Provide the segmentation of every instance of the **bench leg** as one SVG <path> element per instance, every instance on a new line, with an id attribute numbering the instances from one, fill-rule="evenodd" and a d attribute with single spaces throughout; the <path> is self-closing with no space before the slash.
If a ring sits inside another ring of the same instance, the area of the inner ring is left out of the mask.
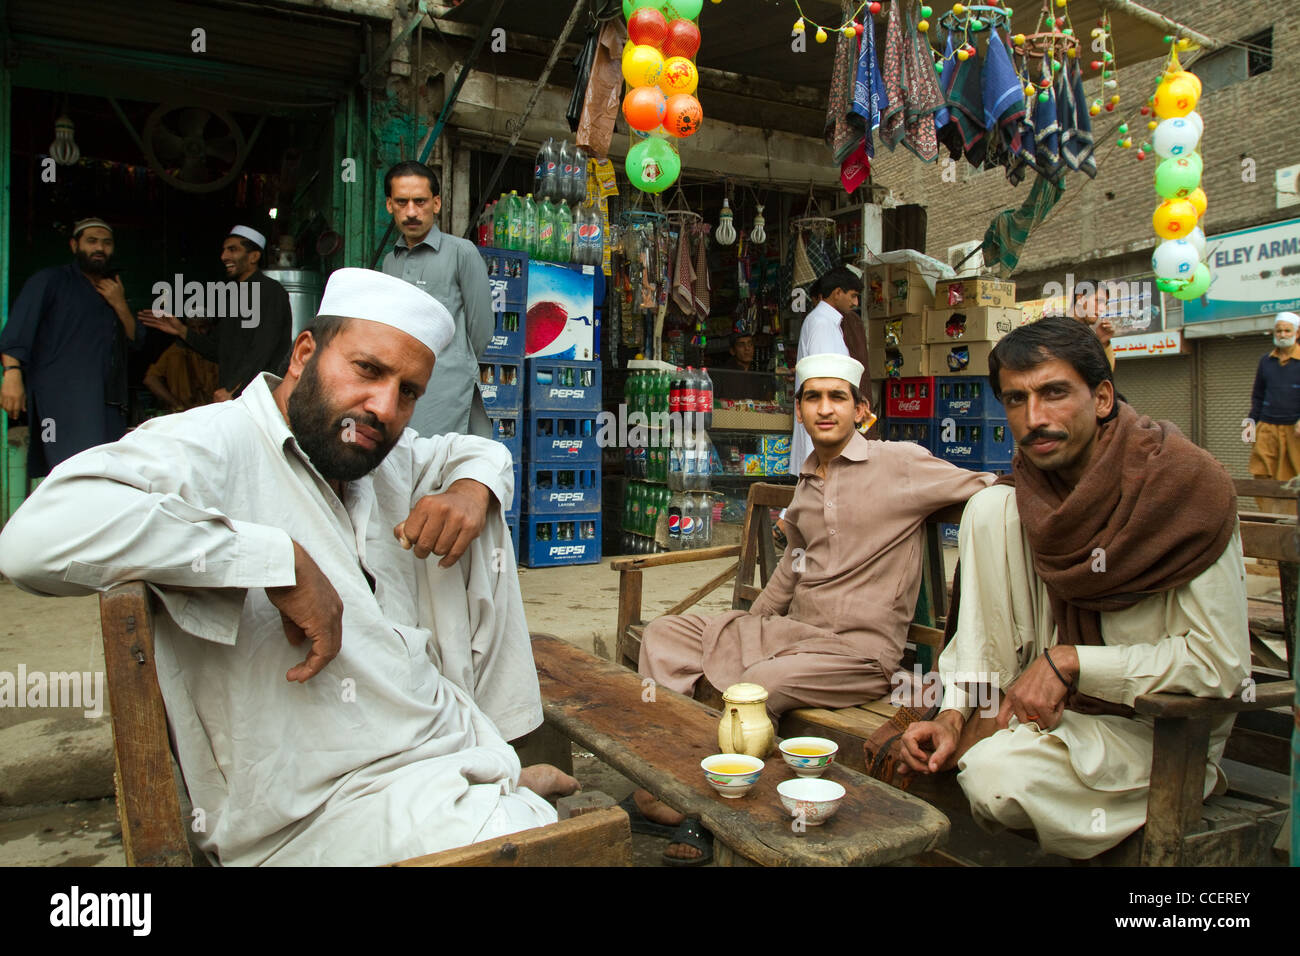
<path id="1" fill-rule="evenodd" d="M 759 865 L 744 857 L 730 847 L 723 845 L 715 835 L 714 846 L 714 861 L 718 867 L 753 867 Z"/>

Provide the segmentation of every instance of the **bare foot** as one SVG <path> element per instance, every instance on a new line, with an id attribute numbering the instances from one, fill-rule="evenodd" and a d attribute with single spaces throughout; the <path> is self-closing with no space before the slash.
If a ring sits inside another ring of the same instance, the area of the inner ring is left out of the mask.
<path id="1" fill-rule="evenodd" d="M 519 786 L 529 789 L 546 799 L 551 799 L 571 795 L 580 789 L 580 784 L 576 779 L 550 764 L 535 764 L 522 769 L 519 778 Z"/>
<path id="2" fill-rule="evenodd" d="M 654 822 L 672 826 L 678 825 L 685 819 L 685 815 L 673 809 L 642 788 L 633 794 L 634 802 L 643 815 Z M 668 856 L 681 859 L 696 859 L 703 855 L 699 849 L 688 844 L 670 843 L 664 852 Z"/>

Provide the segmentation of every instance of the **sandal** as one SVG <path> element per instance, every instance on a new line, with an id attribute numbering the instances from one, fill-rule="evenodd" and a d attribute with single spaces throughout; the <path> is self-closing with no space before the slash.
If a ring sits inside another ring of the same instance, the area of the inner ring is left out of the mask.
<path id="1" fill-rule="evenodd" d="M 651 820 L 642 813 L 635 802 L 633 792 L 617 804 L 628 814 L 632 833 L 665 838 L 671 838 L 677 834 L 678 826 L 657 823 Z"/>
<path id="2" fill-rule="evenodd" d="M 698 819 L 688 817 L 679 824 L 671 838 L 670 843 L 688 845 L 701 851 L 701 856 L 690 859 L 669 856 L 665 851 L 662 857 L 664 864 L 668 866 L 694 866 L 709 863 L 713 859 L 712 844 L 712 834 L 703 827 Z"/>

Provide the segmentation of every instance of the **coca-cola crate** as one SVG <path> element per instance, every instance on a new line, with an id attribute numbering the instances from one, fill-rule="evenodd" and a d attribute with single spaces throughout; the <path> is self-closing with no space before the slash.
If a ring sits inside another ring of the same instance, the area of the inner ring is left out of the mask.
<path id="1" fill-rule="evenodd" d="M 527 310 L 528 258 L 526 252 L 482 247 L 479 251 L 486 265 L 493 303 L 503 303 L 506 310 L 519 309 L 521 314 Z"/>
<path id="2" fill-rule="evenodd" d="M 530 568 L 599 563 L 601 556 L 601 532 L 602 518 L 600 514 L 563 515 L 529 513 L 524 516 L 525 520 L 521 528 L 521 563 Z"/>
<path id="3" fill-rule="evenodd" d="M 523 393 L 522 367 L 519 362 L 499 361 L 488 360 L 479 362 L 479 378 L 478 385 L 484 405 L 490 415 L 503 415 L 509 412 L 520 413 Z"/>
<path id="4" fill-rule="evenodd" d="M 599 431 L 597 414 L 587 412 L 571 413 L 529 409 L 526 418 L 526 446 L 528 462 L 600 462 L 601 452 L 597 439 Z"/>
<path id="5" fill-rule="evenodd" d="M 886 413 L 888 418 L 929 419 L 935 415 L 935 377 L 916 377 L 911 378 L 888 379 L 883 384 L 886 400 Z"/>
<path id="6" fill-rule="evenodd" d="M 992 418 L 1005 419 L 1006 413 L 1004 408 L 994 395 L 992 388 L 986 379 L 962 376 L 939 376 L 934 379 L 935 418 Z"/>
<path id="7" fill-rule="evenodd" d="M 968 419 L 948 417 L 934 420 L 931 431 L 934 443 L 932 449 L 936 456 L 954 463 L 988 464 L 1010 462 L 1015 450 L 1015 443 L 1009 424 L 1004 420 L 988 418 Z"/>
<path id="8" fill-rule="evenodd" d="M 530 462 L 527 467 L 527 488 L 524 503 L 528 513 L 565 514 L 601 513 L 600 467 L 598 463 L 580 463 Z"/>
<path id="9" fill-rule="evenodd" d="M 503 415 L 489 415 L 490 426 L 493 439 L 504 445 L 511 455 L 513 461 L 518 464 L 522 461 L 523 439 L 523 428 L 521 416 L 516 410 Z"/>
<path id="10" fill-rule="evenodd" d="M 579 361 L 538 358 L 526 360 L 525 367 L 527 374 L 526 398 L 529 411 L 549 410 L 556 411 L 577 411 L 599 412 L 602 406 L 600 362 Z"/>

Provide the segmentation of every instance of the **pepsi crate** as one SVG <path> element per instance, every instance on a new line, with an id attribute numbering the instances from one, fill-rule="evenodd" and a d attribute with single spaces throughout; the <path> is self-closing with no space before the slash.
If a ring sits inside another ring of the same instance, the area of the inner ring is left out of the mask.
<path id="1" fill-rule="evenodd" d="M 504 445 L 509 452 L 517 467 L 522 462 L 523 440 L 523 432 L 521 415 L 516 411 L 501 415 L 489 415 L 492 436 L 494 440 Z"/>
<path id="2" fill-rule="evenodd" d="M 523 388 L 521 363 L 517 362 L 489 360 L 479 362 L 479 378 L 478 385 L 484 405 L 489 415 L 503 416 L 509 412 L 519 413 L 522 407 Z"/>
<path id="3" fill-rule="evenodd" d="M 502 358 L 522 361 L 526 348 L 525 326 L 526 320 L 526 311 L 522 305 L 516 306 L 505 305 L 499 310 L 501 303 L 493 302 L 493 312 L 495 323 L 492 337 L 483 353 L 483 358 Z"/>
<path id="4" fill-rule="evenodd" d="M 537 358 L 525 360 L 527 384 L 525 398 L 530 412 L 545 410 L 599 413 L 602 407 L 600 362 Z"/>
<path id="5" fill-rule="evenodd" d="M 525 510 L 531 514 L 578 514 L 599 513 L 601 509 L 600 467 L 598 462 L 574 464 L 530 461 L 527 467 L 527 490 L 524 500 Z"/>
<path id="6" fill-rule="evenodd" d="M 520 529 L 520 518 L 518 514 L 506 514 L 505 519 L 512 539 L 513 553 L 516 559 L 516 565 L 519 561 Z"/>
<path id="7" fill-rule="evenodd" d="M 935 455 L 950 462 L 964 464 L 979 464 L 991 462 L 1010 462 L 1015 450 L 1015 443 L 1009 426 L 1005 420 L 987 419 L 946 418 L 933 420 L 931 431 L 935 442 L 933 449 Z"/>
<path id="8" fill-rule="evenodd" d="M 527 304 L 528 258 L 525 251 L 481 248 L 480 252 L 485 262 L 495 311 L 497 303 L 504 303 L 504 311 L 518 310 L 521 315 L 526 312 Z"/>
<path id="9" fill-rule="evenodd" d="M 884 441 L 903 441 L 915 443 L 933 452 L 935 436 L 934 432 L 935 422 L 927 420 L 903 419 L 885 421 L 884 428 Z"/>
<path id="10" fill-rule="evenodd" d="M 601 515 L 550 515 L 529 513 L 524 516 L 524 522 L 521 526 L 521 563 L 531 568 L 598 563 L 601 559 Z"/>
<path id="11" fill-rule="evenodd" d="M 598 442 L 597 412 L 569 413 L 529 409 L 526 418 L 526 446 L 528 462 L 601 462 L 601 452 Z"/>
<path id="12" fill-rule="evenodd" d="M 941 540 L 944 545 L 956 546 L 958 543 L 958 533 L 959 525 L 951 523 L 940 523 Z"/>
<path id="13" fill-rule="evenodd" d="M 514 466 L 514 490 L 512 503 L 508 511 L 508 513 L 517 515 L 521 510 L 522 498 L 522 464 L 518 462 Z"/>
<path id="14" fill-rule="evenodd" d="M 968 376 L 962 377 L 944 376 L 934 378 L 935 405 L 934 417 L 938 419 L 949 418 L 975 419 L 984 418 L 1005 419 L 1006 414 L 1003 405 L 994 397 L 992 389 L 987 380 Z"/>

